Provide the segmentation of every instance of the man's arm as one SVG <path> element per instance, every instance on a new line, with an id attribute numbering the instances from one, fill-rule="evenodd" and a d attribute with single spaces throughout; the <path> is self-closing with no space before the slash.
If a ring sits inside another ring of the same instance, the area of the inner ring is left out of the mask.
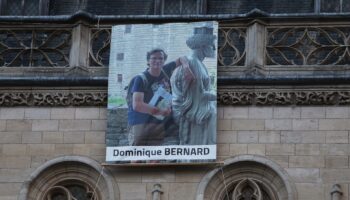
<path id="1" fill-rule="evenodd" d="M 133 110 L 143 113 L 153 115 L 158 115 L 167 116 L 171 113 L 171 109 L 170 108 L 165 110 L 163 110 L 145 103 L 144 102 L 144 93 L 142 92 L 134 92 L 133 95 Z"/>

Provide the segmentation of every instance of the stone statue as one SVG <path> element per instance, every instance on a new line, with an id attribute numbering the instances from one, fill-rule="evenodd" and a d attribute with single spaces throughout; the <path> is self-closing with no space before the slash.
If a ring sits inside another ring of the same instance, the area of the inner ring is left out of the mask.
<path id="1" fill-rule="evenodd" d="M 212 90 L 210 77 L 207 69 L 203 62 L 206 57 L 211 58 L 215 57 L 215 46 L 214 42 L 216 38 L 213 34 L 213 28 L 205 26 L 195 28 L 192 36 L 187 39 L 186 43 L 189 48 L 192 49 L 191 55 L 187 56 L 190 68 L 194 77 L 190 82 L 184 80 L 185 68 L 180 67 L 175 70 L 171 78 L 171 85 L 173 94 L 172 105 L 174 119 L 179 125 L 179 133 L 180 145 L 201 145 L 216 144 L 216 92 Z"/>

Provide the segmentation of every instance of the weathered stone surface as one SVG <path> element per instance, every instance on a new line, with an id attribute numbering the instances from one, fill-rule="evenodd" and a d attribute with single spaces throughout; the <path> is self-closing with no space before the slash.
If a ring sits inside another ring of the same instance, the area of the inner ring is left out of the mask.
<path id="1" fill-rule="evenodd" d="M 281 143 L 296 143 L 294 144 L 301 143 L 321 143 L 321 144 L 325 143 L 326 135 L 325 137 L 325 132 L 315 131 L 282 131 L 281 134 Z"/>
<path id="2" fill-rule="evenodd" d="M 324 168 L 325 166 L 325 160 L 323 156 L 290 156 L 289 159 L 289 167 L 294 168 L 298 167 L 299 168 Z"/>
<path id="3" fill-rule="evenodd" d="M 270 144 L 266 146 L 266 155 L 294 155 L 295 153 L 295 145 L 291 144 Z"/>
<path id="4" fill-rule="evenodd" d="M 81 144 L 85 143 L 85 132 L 79 132 L 75 131 L 73 132 L 64 132 L 63 135 L 63 142 L 67 144 Z"/>
<path id="5" fill-rule="evenodd" d="M 40 132 L 23 132 L 22 137 L 22 143 L 33 143 L 31 144 L 38 143 L 38 144 L 42 143 L 42 133 Z"/>
<path id="6" fill-rule="evenodd" d="M 63 143 L 63 132 L 43 132 L 42 135 L 43 139 L 43 143 L 49 144 L 62 143 Z"/>
<path id="7" fill-rule="evenodd" d="M 232 130 L 264 130 L 265 128 L 265 122 L 264 120 L 256 119 L 249 119 L 245 120 L 232 120 Z"/>
<path id="8" fill-rule="evenodd" d="M 301 110 L 301 118 L 309 118 L 314 119 L 325 118 L 326 110 L 325 112 L 325 107 L 302 107 Z"/>
<path id="9" fill-rule="evenodd" d="M 298 192 L 298 199 L 317 200 L 326 200 L 328 199 L 324 199 L 323 190 L 323 185 L 319 183 L 297 183 L 296 185 Z M 313 192 L 310 192 L 311 191 Z"/>
<path id="10" fill-rule="evenodd" d="M 349 155 L 350 149 L 348 144 L 321 144 L 320 147 L 321 154 L 326 155 Z"/>
<path id="11" fill-rule="evenodd" d="M 5 120 L 14 119 L 24 119 L 24 114 L 25 109 L 23 108 L 0 108 L 0 119 L 7 119 Z"/>
<path id="12" fill-rule="evenodd" d="M 320 144 L 296 144 L 296 155 L 320 155 L 321 153 L 320 148 Z"/>
<path id="13" fill-rule="evenodd" d="M 339 131 L 346 130 L 350 130 L 350 124 L 348 119 L 320 119 L 319 122 L 319 130 L 330 130 Z"/>
<path id="14" fill-rule="evenodd" d="M 299 107 L 274 107 L 273 112 L 273 117 L 279 119 L 277 118 L 294 119 L 300 119 L 301 115 L 301 108 Z"/>
<path id="15" fill-rule="evenodd" d="M 100 110 L 97 106 L 97 108 L 91 108 L 85 107 L 87 108 L 76 108 L 75 111 L 75 119 L 98 119 L 100 115 Z"/>
<path id="16" fill-rule="evenodd" d="M 146 188 L 146 184 L 138 183 L 118 183 L 119 189 L 120 191 L 124 191 L 122 192 L 121 193 L 120 198 L 126 200 L 146 200 L 147 195 Z"/>
<path id="17" fill-rule="evenodd" d="M 341 106 L 343 107 L 327 107 L 326 110 L 326 118 L 338 118 L 336 119 L 343 118 L 349 118 L 349 111 L 348 107 Z"/>
<path id="18" fill-rule="evenodd" d="M 344 143 L 349 143 L 349 135 L 348 131 L 327 131 L 326 134 L 326 143 L 337 143 L 335 144 Z"/>
<path id="19" fill-rule="evenodd" d="M 218 120 L 217 126 L 217 130 L 222 131 L 226 130 L 230 130 L 233 128 L 231 127 L 232 125 L 231 123 L 233 122 L 230 120 Z"/>
<path id="20" fill-rule="evenodd" d="M 171 183 L 170 185 L 169 192 L 170 190 L 169 196 L 169 200 L 188 199 L 194 199 L 197 186 L 197 183 Z"/>
<path id="21" fill-rule="evenodd" d="M 85 132 L 85 143 L 88 144 L 105 144 L 105 132 Z"/>
<path id="22" fill-rule="evenodd" d="M 259 143 L 267 143 L 265 144 L 274 143 L 280 143 L 281 139 L 281 135 L 279 131 L 259 131 Z"/>
<path id="23" fill-rule="evenodd" d="M 25 114 L 24 118 L 27 119 L 50 119 L 51 112 L 51 108 L 26 108 L 25 110 Z"/>
<path id="24" fill-rule="evenodd" d="M 0 132 L 0 139 L 1 137 L 0 143 L 3 144 L 12 144 L 21 143 L 22 139 L 22 133 L 20 132 Z"/>
<path id="25" fill-rule="evenodd" d="M 286 170 L 287 172 L 296 183 L 317 183 L 321 182 L 320 175 L 320 169 L 316 168 L 287 168 Z"/>
<path id="26" fill-rule="evenodd" d="M 295 130 L 318 130 L 318 120 L 314 119 L 293 119 L 293 120 L 292 124 L 293 122 L 292 129 Z"/>
<path id="27" fill-rule="evenodd" d="M 22 156 L 26 154 L 27 146 L 26 144 L 3 144 L 2 147 L 2 155 L 8 156 L 6 155 L 13 156 Z"/>
<path id="28" fill-rule="evenodd" d="M 271 119 L 273 115 L 273 108 L 271 107 L 250 107 L 248 108 L 249 112 L 248 115 L 249 119 Z"/>
<path id="29" fill-rule="evenodd" d="M 91 120 L 60 120 L 59 123 L 59 130 L 62 131 L 86 131 L 91 129 Z"/>
<path id="30" fill-rule="evenodd" d="M 238 131 L 238 143 L 258 143 L 258 131 Z"/>
<path id="31" fill-rule="evenodd" d="M 230 154 L 231 156 L 243 154 L 247 154 L 247 144 L 230 144 Z"/>
<path id="32" fill-rule="evenodd" d="M 324 167 L 329 168 L 348 168 L 349 166 L 349 160 L 348 156 L 326 156 L 325 158 L 326 166 Z"/>
<path id="33" fill-rule="evenodd" d="M 59 123 L 59 121 L 57 120 L 33 120 L 32 125 L 32 130 L 35 131 L 58 131 Z"/>
<path id="34" fill-rule="evenodd" d="M 107 127 L 107 121 L 105 120 L 92 120 L 91 129 L 91 130 L 98 131 L 106 131 Z"/>
<path id="35" fill-rule="evenodd" d="M 74 119 L 75 117 L 75 108 L 52 108 L 51 111 L 51 119 Z"/>
<path id="36" fill-rule="evenodd" d="M 266 148 L 265 146 L 267 145 L 263 144 L 248 144 L 248 154 L 259 155 L 265 155 L 266 153 Z"/>
<path id="37" fill-rule="evenodd" d="M 237 143 L 237 132 L 235 131 L 218 131 L 217 136 L 217 142 L 218 144 L 222 144 Z"/>
<path id="38" fill-rule="evenodd" d="M 223 107 L 223 119 L 247 119 L 249 118 L 248 113 L 248 109 L 245 107 Z"/>
<path id="39" fill-rule="evenodd" d="M 30 120 L 7 120 L 6 125 L 6 130 L 9 131 L 28 131 L 32 130 L 32 121 Z"/>
<path id="40" fill-rule="evenodd" d="M 265 120 L 265 129 L 268 130 L 275 130 L 273 131 L 282 130 L 292 130 L 292 120 L 290 119 L 271 119 L 269 120 Z"/>

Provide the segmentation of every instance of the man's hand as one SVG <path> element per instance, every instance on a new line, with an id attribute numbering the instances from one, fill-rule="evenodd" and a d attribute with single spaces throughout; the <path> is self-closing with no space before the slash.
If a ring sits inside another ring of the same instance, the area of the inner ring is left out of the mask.
<path id="1" fill-rule="evenodd" d="M 171 108 L 164 109 L 160 109 L 156 107 L 155 107 L 152 112 L 151 114 L 154 115 L 169 116 L 171 113 Z"/>

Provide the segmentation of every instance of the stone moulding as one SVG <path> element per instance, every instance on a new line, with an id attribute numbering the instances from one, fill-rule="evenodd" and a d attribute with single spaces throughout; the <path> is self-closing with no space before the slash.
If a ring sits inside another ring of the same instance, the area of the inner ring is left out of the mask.
<path id="1" fill-rule="evenodd" d="M 272 106 L 276 105 L 283 106 L 301 106 L 324 105 L 350 105 L 350 86 L 277 86 L 219 86 L 217 101 L 218 105 L 241 106 Z M 0 107 L 30 106 L 51 106 L 55 107 L 80 106 L 106 106 L 108 97 L 107 91 L 107 87 L 100 87 L 96 88 L 92 87 L 86 87 L 82 88 L 0 88 Z"/>
<path id="2" fill-rule="evenodd" d="M 106 88 L 47 88 L 27 88 L 23 89 L 19 88 L 14 89 L 10 88 L 0 88 L 0 106 L 4 107 L 23 106 L 58 106 L 56 107 L 65 106 L 107 106 L 107 93 Z"/>
<path id="3" fill-rule="evenodd" d="M 245 105 L 249 106 L 250 105 L 262 106 L 283 105 L 287 106 L 292 105 L 292 106 L 321 105 L 350 105 L 350 86 L 295 86 L 293 87 L 269 86 L 260 87 L 254 86 L 249 87 L 245 86 L 230 86 L 228 87 L 223 87 L 218 89 L 218 104 L 221 105 L 242 106 Z"/>

